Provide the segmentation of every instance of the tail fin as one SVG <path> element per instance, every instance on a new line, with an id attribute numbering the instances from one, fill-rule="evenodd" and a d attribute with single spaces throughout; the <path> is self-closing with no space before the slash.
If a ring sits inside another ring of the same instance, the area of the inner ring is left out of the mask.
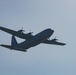
<path id="1" fill-rule="evenodd" d="M 11 46 L 16 46 L 18 44 L 14 35 L 12 35 Z"/>

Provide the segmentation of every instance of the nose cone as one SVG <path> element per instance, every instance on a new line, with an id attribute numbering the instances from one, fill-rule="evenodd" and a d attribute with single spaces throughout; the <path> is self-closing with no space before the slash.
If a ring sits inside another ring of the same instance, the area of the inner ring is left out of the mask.
<path id="1" fill-rule="evenodd" d="M 49 28 L 48 30 L 50 30 L 48 31 L 54 33 L 54 30 L 53 30 Z"/>
<path id="2" fill-rule="evenodd" d="M 50 29 L 52 30 L 52 33 L 54 33 L 54 30 Z"/>
<path id="3" fill-rule="evenodd" d="M 54 32 L 55 31 L 49 28 L 48 30 L 48 34 L 51 36 Z"/>

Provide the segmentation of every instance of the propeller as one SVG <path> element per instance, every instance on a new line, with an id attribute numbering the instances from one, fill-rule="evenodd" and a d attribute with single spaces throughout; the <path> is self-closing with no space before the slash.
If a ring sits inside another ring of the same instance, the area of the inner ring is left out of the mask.
<path id="1" fill-rule="evenodd" d="M 21 33 L 25 32 L 25 30 L 23 30 L 23 27 L 19 30 L 17 31 Z"/>
<path id="2" fill-rule="evenodd" d="M 30 36 L 34 36 L 32 35 L 33 31 L 32 33 L 30 29 L 28 33 L 26 33 Z"/>
<path id="3" fill-rule="evenodd" d="M 58 41 L 58 39 L 56 39 L 56 35 L 54 39 L 50 40 L 54 42 Z"/>
<path id="4" fill-rule="evenodd" d="M 58 41 L 58 39 L 56 39 L 57 37 L 56 35 L 55 38 L 52 40 Z"/>
<path id="5" fill-rule="evenodd" d="M 33 34 L 33 31 L 32 33 L 30 29 L 29 31 L 29 34 Z"/>
<path id="6" fill-rule="evenodd" d="M 26 31 L 24 29 L 23 31 L 23 26 L 21 30 L 24 32 Z"/>

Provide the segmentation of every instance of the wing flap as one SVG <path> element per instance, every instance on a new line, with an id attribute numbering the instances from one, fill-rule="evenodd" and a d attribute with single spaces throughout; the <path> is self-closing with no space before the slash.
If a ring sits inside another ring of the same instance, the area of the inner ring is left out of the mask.
<path id="1" fill-rule="evenodd" d="M 59 45 L 63 46 L 67 44 L 63 43 L 51 40 L 46 40 L 41 43 L 49 44 L 58 45 Z"/>

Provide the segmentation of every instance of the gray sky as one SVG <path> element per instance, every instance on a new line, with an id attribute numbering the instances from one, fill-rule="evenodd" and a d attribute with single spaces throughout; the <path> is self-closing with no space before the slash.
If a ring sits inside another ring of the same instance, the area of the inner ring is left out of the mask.
<path id="1" fill-rule="evenodd" d="M 76 0 L 0 0 L 0 26 L 2 26 L 7 27 L 11 29 L 18 30 L 22 28 L 23 26 L 27 33 L 30 29 L 35 33 L 33 34 L 35 34 L 47 28 L 50 28 L 54 30 L 55 32 L 51 38 L 54 38 L 56 35 L 60 42 L 66 42 L 67 44 L 67 45 L 62 47 L 58 46 L 48 45 L 41 44 L 33 48 L 30 48 L 27 53 L 19 52 L 15 51 L 11 51 L 5 48 L 0 47 L 0 75 L 76 75 L 76 40 L 75 42 L 76 36 L 75 34 L 76 30 Z M 0 31 L 0 44 L 10 44 L 11 42 L 11 35 L 8 34 L 4 32 Z M 24 40 L 19 39 L 16 41 L 20 42 Z"/>

